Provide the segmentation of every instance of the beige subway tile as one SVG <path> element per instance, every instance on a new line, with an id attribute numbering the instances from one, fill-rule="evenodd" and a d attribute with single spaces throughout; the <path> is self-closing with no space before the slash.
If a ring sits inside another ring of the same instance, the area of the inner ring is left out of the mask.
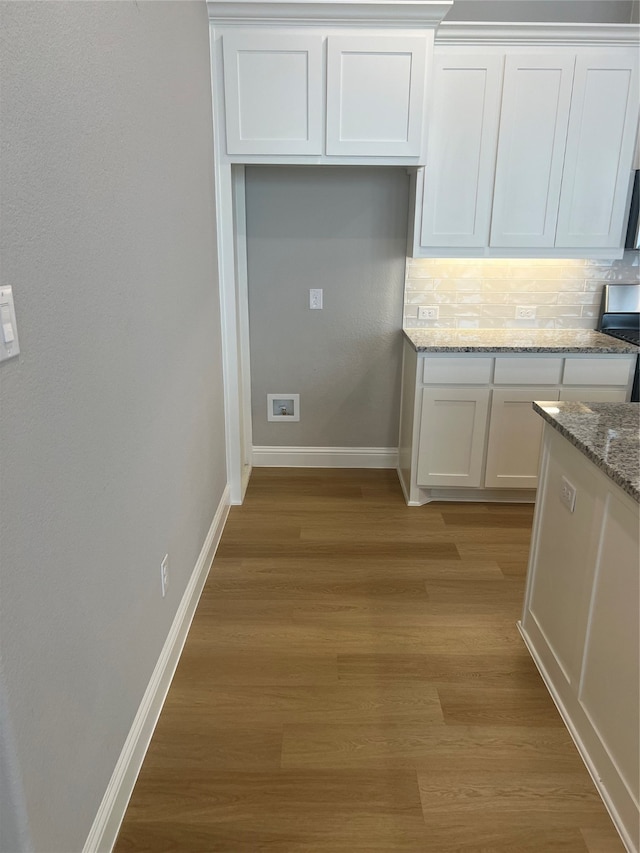
<path id="1" fill-rule="evenodd" d="M 541 318 L 553 317 L 554 318 L 560 318 L 581 317 L 581 306 L 556 306 L 540 306 L 537 310 L 537 316 Z"/>
<path id="2" fill-rule="evenodd" d="M 521 304 L 525 305 L 532 304 L 555 304 L 559 297 L 557 293 L 551 292 L 539 292 L 521 292 L 505 294 L 507 303 L 516 305 Z"/>
<path id="3" fill-rule="evenodd" d="M 490 278 L 482 280 L 482 287 L 483 291 L 487 292 L 528 291 L 530 280 L 519 280 L 510 278 L 504 279 L 497 279 Z"/>
<path id="4" fill-rule="evenodd" d="M 582 318 L 590 318 L 597 319 L 599 316 L 599 308 L 592 306 L 582 306 Z"/>
<path id="5" fill-rule="evenodd" d="M 590 292 L 578 293 L 561 293 L 557 295 L 557 300 L 559 305 L 596 305 L 600 303 L 600 294 L 596 292 Z"/>
<path id="6" fill-rule="evenodd" d="M 419 291 L 415 291 L 407 292 L 405 296 L 405 304 L 412 305 L 426 303 L 429 298 L 433 298 L 433 291 L 427 291 L 421 290 Z"/>
<path id="7" fill-rule="evenodd" d="M 539 291 L 572 292 L 582 292 L 585 288 L 585 282 L 584 278 L 580 279 L 562 279 L 555 278 L 551 279 L 534 279 L 530 282 L 532 290 Z"/>
<path id="8" fill-rule="evenodd" d="M 526 328 L 531 328 L 552 329 L 556 327 L 555 320 L 551 318 L 541 319 L 537 317 L 532 326 L 526 326 Z M 517 329 L 523 329 L 523 321 L 512 319 L 504 321 L 504 328 Z"/>
<path id="9" fill-rule="evenodd" d="M 470 292 L 456 292 L 456 302 L 459 304 L 479 304 L 484 301 L 482 293 Z"/>
<path id="10" fill-rule="evenodd" d="M 509 319 L 514 318 L 514 307 L 495 304 L 486 304 L 479 307 L 482 318 L 493 318 L 491 317 Z"/>
<path id="11" fill-rule="evenodd" d="M 585 283 L 585 291 L 594 291 L 600 293 L 607 282 L 602 280 L 587 280 Z"/>
<path id="12" fill-rule="evenodd" d="M 594 321 L 590 319 L 563 318 L 556 318 L 556 324 L 558 328 L 594 329 L 595 325 Z"/>
<path id="13" fill-rule="evenodd" d="M 433 278 L 423 279 L 415 279 L 411 278 L 406 280 L 406 289 L 408 292 L 433 290 Z"/>
<path id="14" fill-rule="evenodd" d="M 440 278 L 434 278 L 434 290 L 473 291 L 481 291 L 480 279 Z"/>

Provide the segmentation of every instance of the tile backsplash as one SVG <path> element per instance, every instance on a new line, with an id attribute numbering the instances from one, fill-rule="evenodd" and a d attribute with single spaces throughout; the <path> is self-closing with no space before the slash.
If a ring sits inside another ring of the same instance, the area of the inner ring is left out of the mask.
<path id="1" fill-rule="evenodd" d="M 639 252 L 626 252 L 621 260 L 546 259 L 540 260 L 500 259 L 407 259 L 405 286 L 404 327 L 411 328 L 455 327 L 461 328 L 596 328 L 602 289 L 604 283 L 640 283 Z M 438 305 L 439 320 L 417 320 L 418 306 Z M 535 320 L 516 320 L 515 315 L 516 306 L 536 306 Z"/>

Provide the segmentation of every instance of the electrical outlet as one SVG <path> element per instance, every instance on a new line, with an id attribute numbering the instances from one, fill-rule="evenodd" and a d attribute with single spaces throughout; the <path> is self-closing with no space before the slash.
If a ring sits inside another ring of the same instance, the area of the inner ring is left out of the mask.
<path id="1" fill-rule="evenodd" d="M 515 310 L 515 318 L 519 320 L 532 320 L 536 318 L 536 307 L 532 305 L 526 306 L 517 306 Z"/>
<path id="2" fill-rule="evenodd" d="M 319 289 L 310 289 L 309 294 L 309 308 L 312 309 L 319 310 L 323 309 L 323 290 L 318 288 Z"/>
<path id="3" fill-rule="evenodd" d="M 439 317 L 439 306 L 419 306 L 418 311 L 418 319 L 423 320 L 437 320 Z"/>
<path id="4" fill-rule="evenodd" d="M 162 597 L 165 598 L 168 586 L 168 555 L 167 553 L 161 563 L 161 581 Z"/>
<path id="5" fill-rule="evenodd" d="M 568 509 L 572 513 L 574 513 L 576 497 L 576 487 L 566 479 L 566 477 L 562 476 L 561 481 L 561 490 L 560 497 L 561 501 Z"/>

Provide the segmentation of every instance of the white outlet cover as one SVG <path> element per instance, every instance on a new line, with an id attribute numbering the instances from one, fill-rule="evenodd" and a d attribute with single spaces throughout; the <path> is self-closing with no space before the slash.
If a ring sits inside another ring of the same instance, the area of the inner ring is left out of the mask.
<path id="1" fill-rule="evenodd" d="M 439 306 L 419 306 L 418 311 L 418 319 L 423 320 L 435 320 L 439 319 Z"/>
<path id="2" fill-rule="evenodd" d="M 271 422 L 300 422 L 300 395 L 292 393 L 275 393 L 267 395 L 267 420 Z"/>
<path id="3" fill-rule="evenodd" d="M 515 313 L 515 318 L 522 320 L 531 320 L 536 319 L 536 305 L 529 305 L 527 306 L 516 306 Z"/>

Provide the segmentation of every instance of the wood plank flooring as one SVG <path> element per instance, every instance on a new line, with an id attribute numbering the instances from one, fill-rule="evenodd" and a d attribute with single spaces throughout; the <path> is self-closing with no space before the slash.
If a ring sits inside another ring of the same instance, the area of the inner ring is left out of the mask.
<path id="1" fill-rule="evenodd" d="M 394 471 L 255 469 L 244 506 L 232 509 L 181 660 L 115 846 L 117 853 L 148 851 L 373 853 L 377 851 L 460 853 L 618 853 L 624 849 L 515 627 L 521 611 L 532 514 L 531 506 L 434 504 L 407 509 Z"/>

